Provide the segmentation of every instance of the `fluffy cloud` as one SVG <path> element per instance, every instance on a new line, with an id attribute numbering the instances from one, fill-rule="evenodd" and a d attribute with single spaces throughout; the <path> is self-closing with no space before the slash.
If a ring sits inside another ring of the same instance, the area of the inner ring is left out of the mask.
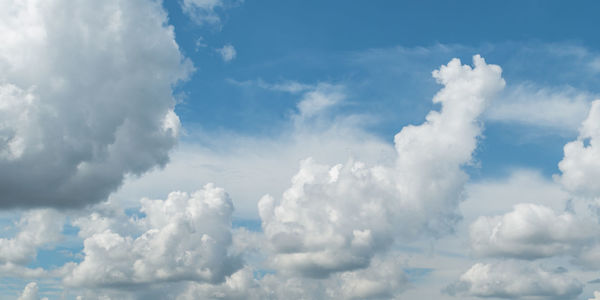
<path id="1" fill-rule="evenodd" d="M 87 2 L 29 0 L 25 1 L 1 0 L 0 20 L 0 100 L 0 188 L 3 192 L 0 207 L 31 206 L 80 206 L 106 199 L 109 193 L 119 186 L 125 174 L 140 174 L 155 166 L 165 164 L 168 159 L 168 152 L 176 142 L 180 120 L 173 111 L 172 85 L 186 77 L 192 67 L 182 56 L 174 39 L 173 28 L 167 25 L 167 17 L 160 2 L 145 0 L 123 1 L 114 0 Z"/>
<path id="2" fill-rule="evenodd" d="M 64 216 L 56 211 L 51 209 L 40 209 L 28 211 L 24 213 L 17 225 L 19 230 L 15 237 L 8 239 L 0 238 L 0 266 L 4 264 L 4 268 L 9 268 L 10 265 L 24 265 L 34 260 L 39 247 L 60 241 L 64 222 Z"/>
<path id="3" fill-rule="evenodd" d="M 522 299 L 572 299 L 578 296 L 582 291 L 583 284 L 577 280 L 567 276 L 562 268 L 554 270 L 548 270 L 538 267 L 524 264 L 508 262 L 497 264 L 487 264 L 477 263 L 461 276 L 459 281 L 447 287 L 445 291 L 452 295 L 488 298 L 495 297 L 499 298 Z"/>
<path id="4" fill-rule="evenodd" d="M 32 283 L 27 284 L 22 293 L 17 300 L 40 300 L 39 294 L 39 290 L 38 286 L 36 282 L 30 282 Z M 45 297 L 41 299 L 43 300 L 47 300 L 49 299 Z"/>
<path id="5" fill-rule="evenodd" d="M 459 217 L 456 210 L 467 175 L 461 170 L 461 166 L 470 162 L 481 131 L 481 126 L 478 119 L 490 98 L 505 86 L 500 67 L 486 64 L 480 56 L 474 56 L 474 68 L 462 64 L 456 59 L 432 73 L 435 79 L 445 86 L 435 96 L 433 101 L 442 105 L 441 111 L 432 111 L 427 115 L 425 123 L 417 126 L 408 126 L 395 136 L 397 156 L 395 164 L 383 166 L 368 166 L 361 162 L 352 161 L 332 167 L 318 164 L 310 159 L 304 160 L 290 187 L 279 201 L 268 195 L 259 200 L 259 210 L 264 231 L 275 253 L 271 263 L 277 268 L 311 277 L 325 277 L 334 272 L 349 271 L 367 267 L 374 254 L 387 248 L 397 236 L 412 238 L 424 232 L 439 235 L 449 232 Z"/>
<path id="6" fill-rule="evenodd" d="M 600 144 L 600 100 L 595 100 L 592 104 L 586 119 L 582 122 L 577 140 L 567 143 L 564 147 L 564 158 L 559 162 L 558 166 L 562 173 L 557 179 L 561 183 L 569 190 L 578 194 L 595 197 L 600 196 L 600 183 L 597 181 L 600 176 Z"/>
<path id="7" fill-rule="evenodd" d="M 600 300 L 600 292 L 598 291 L 594 291 L 594 297 L 592 298 L 587 299 L 589 300 Z"/>
<path id="8" fill-rule="evenodd" d="M 223 48 L 216 49 L 217 52 L 225 62 L 229 62 L 231 61 L 236 57 L 237 53 L 235 49 L 232 44 L 228 44 L 222 47 Z"/>
<path id="9" fill-rule="evenodd" d="M 541 205 L 531 204 L 517 204 L 513 211 L 501 216 L 490 217 L 480 216 L 470 227 L 471 246 L 475 254 L 479 256 L 487 256 L 510 257 L 526 259 L 533 259 L 564 254 L 576 254 L 585 246 L 594 241 L 594 237 L 600 233 L 600 228 L 596 223 L 568 212 L 558 215 L 551 209 Z"/>
<path id="10" fill-rule="evenodd" d="M 172 192 L 166 200 L 154 200 L 142 199 L 141 211 L 146 216 L 136 221 L 145 231 L 138 237 L 120 234 L 109 229 L 94 234 L 84 240 L 84 258 L 64 280 L 65 284 L 72 286 L 99 287 L 124 287 L 143 284 L 152 284 L 164 282 L 191 281 L 218 283 L 239 268 L 240 262 L 239 258 L 228 253 L 228 248 L 232 245 L 231 226 L 231 215 L 234 207 L 224 190 L 207 184 L 204 188 L 190 195 L 182 192 Z"/>

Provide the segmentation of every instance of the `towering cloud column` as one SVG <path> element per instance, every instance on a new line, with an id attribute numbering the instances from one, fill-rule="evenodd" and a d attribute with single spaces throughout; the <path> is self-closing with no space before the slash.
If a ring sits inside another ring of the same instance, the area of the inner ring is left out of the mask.
<path id="1" fill-rule="evenodd" d="M 302 162 L 299 171 L 292 179 L 292 185 L 278 201 L 268 194 L 259 201 L 259 208 L 263 229 L 274 252 L 272 262 L 275 267 L 284 271 L 310 277 L 325 277 L 334 272 L 348 271 L 367 267 L 375 254 L 384 250 L 398 237 L 411 239 L 422 233 L 440 235 L 451 231 L 455 222 L 459 219 L 457 208 L 463 186 L 468 177 L 460 168 L 470 162 L 482 130 L 479 118 L 489 100 L 505 86 L 499 66 L 487 64 L 479 55 L 473 57 L 474 67 L 462 64 L 457 58 L 433 72 L 433 77 L 444 86 L 433 98 L 434 103 L 441 103 L 441 111 L 431 111 L 422 125 L 404 127 L 394 138 L 398 156 L 394 165 L 370 166 L 355 160 L 333 166 L 320 165 L 309 158 Z"/>

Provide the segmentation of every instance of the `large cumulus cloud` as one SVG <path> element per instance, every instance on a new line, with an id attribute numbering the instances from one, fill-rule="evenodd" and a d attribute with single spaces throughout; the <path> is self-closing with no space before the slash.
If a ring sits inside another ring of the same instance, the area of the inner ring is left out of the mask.
<path id="1" fill-rule="evenodd" d="M 167 25 L 167 18 L 160 1 L 144 0 L 74 1 L 2 0 L 0 14 L 0 127 L 0 207 L 65 206 L 78 206 L 102 200 L 120 184 L 125 173 L 139 174 L 155 166 L 166 164 L 169 152 L 176 141 L 180 121 L 173 111 L 172 85 L 187 76 L 192 67 L 182 56 L 174 39 L 173 29 Z"/>
<path id="2" fill-rule="evenodd" d="M 265 234 L 273 248 L 272 264 L 279 269 L 311 277 L 325 277 L 334 272 L 348 271 L 367 267 L 373 255 L 387 248 L 397 236 L 411 239 L 424 232 L 436 236 L 450 232 L 458 218 L 457 208 L 464 183 L 468 177 L 460 167 L 471 162 L 482 128 L 478 119 L 491 97 L 505 86 L 500 67 L 488 64 L 479 56 L 474 56 L 474 67 L 463 65 L 457 58 L 433 72 L 434 79 L 445 86 L 433 98 L 434 103 L 441 103 L 441 111 L 431 111 L 422 125 L 404 127 L 395 137 L 397 155 L 395 163 L 391 165 L 369 166 L 357 160 L 333 166 L 321 165 L 309 159 L 302 162 L 299 171 L 292 180 L 292 185 L 279 201 L 268 195 L 259 200 L 259 210 Z"/>

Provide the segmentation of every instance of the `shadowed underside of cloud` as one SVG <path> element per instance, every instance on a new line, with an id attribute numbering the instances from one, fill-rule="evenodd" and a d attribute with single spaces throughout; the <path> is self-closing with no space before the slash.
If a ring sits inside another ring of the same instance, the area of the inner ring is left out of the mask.
<path id="1" fill-rule="evenodd" d="M 456 211 L 467 176 L 460 167 L 469 163 L 481 132 L 479 117 L 492 96 L 504 87 L 500 67 L 486 64 L 480 56 L 474 56 L 474 67 L 462 65 L 457 58 L 433 72 L 433 76 L 445 87 L 437 93 L 433 101 L 442 105 L 441 111 L 431 111 L 422 125 L 404 127 L 395 137 L 397 157 L 394 165 L 371 166 L 355 161 L 333 166 L 320 165 L 309 159 L 302 162 L 300 170 L 292 180 L 292 187 L 287 190 L 279 202 L 268 194 L 259 201 L 259 209 L 264 231 L 275 252 L 272 262 L 277 268 L 310 277 L 326 277 L 335 272 L 348 271 L 367 267 L 373 255 L 384 250 L 398 237 L 412 239 L 423 233 L 439 236 L 451 231 L 459 216 Z"/>
<path id="2" fill-rule="evenodd" d="M 159 1 L 109 1 L 87 2 L 26 0 L 28 1 L 3 1 L 0 13 L 0 31 L 4 40 L 0 44 L 0 170 L 1 208 L 46 206 L 63 207 L 78 207 L 104 200 L 120 185 L 125 174 L 140 174 L 153 167 L 164 165 L 168 160 L 168 152 L 176 142 L 180 125 L 177 115 L 173 112 L 172 85 L 185 78 L 192 69 L 191 64 L 183 58 L 174 39 L 173 28 L 166 25 L 167 17 Z"/>

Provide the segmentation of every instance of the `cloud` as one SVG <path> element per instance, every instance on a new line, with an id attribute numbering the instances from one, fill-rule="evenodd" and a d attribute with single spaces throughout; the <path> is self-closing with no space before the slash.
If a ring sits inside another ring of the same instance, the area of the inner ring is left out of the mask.
<path id="1" fill-rule="evenodd" d="M 600 195 L 600 184 L 597 179 L 600 178 L 600 147 L 598 144 L 600 140 L 600 100 L 595 100 L 592 104 L 586 119 L 582 122 L 577 140 L 567 143 L 564 147 L 564 158 L 559 162 L 558 166 L 562 174 L 555 177 L 567 190 L 577 194 L 585 196 L 596 197 Z"/>
<path id="2" fill-rule="evenodd" d="M 594 295 L 593 298 L 589 298 L 588 300 L 600 300 L 600 292 L 598 291 L 594 291 Z"/>
<path id="3" fill-rule="evenodd" d="M 38 286 L 36 282 L 31 282 L 27 284 L 22 293 L 17 300 L 40 300 L 39 294 L 39 290 Z M 45 297 L 41 299 L 43 300 L 47 300 L 49 299 Z"/>
<path id="4" fill-rule="evenodd" d="M 11 265 L 16 265 L 20 266 L 25 265 L 35 260 L 38 248 L 43 246 L 55 244 L 61 240 L 64 221 L 64 215 L 52 209 L 38 209 L 25 212 L 17 224 L 19 231 L 14 238 L 0 238 L 0 266 L 8 267 Z"/>
<path id="5" fill-rule="evenodd" d="M 561 186 L 552 180 L 545 177 L 538 170 L 526 169 L 515 169 L 506 177 L 501 179 L 495 178 L 491 178 L 469 182 L 465 188 L 465 201 L 461 203 L 460 207 L 461 211 L 465 216 L 473 217 L 473 219 L 465 219 L 467 225 L 474 221 L 478 217 L 484 215 L 499 215 L 511 210 L 516 205 L 527 201 L 534 202 L 539 200 L 543 200 L 543 205 L 548 207 L 557 211 L 564 210 L 566 204 L 571 197 Z"/>
<path id="6" fill-rule="evenodd" d="M 327 279 L 317 279 L 290 277 L 280 274 L 265 274 L 261 279 L 254 275 L 252 268 L 246 267 L 228 277 L 226 281 L 219 285 L 214 285 L 198 283 L 192 283 L 187 288 L 177 299 L 182 300 L 203 298 L 204 299 L 388 299 L 395 298 L 408 287 L 408 281 L 401 265 L 396 258 L 392 257 L 377 258 L 368 269 L 354 271 L 337 274 Z"/>
<path id="7" fill-rule="evenodd" d="M 183 12 L 189 16 L 193 20 L 199 24 L 219 25 L 221 22 L 221 17 L 219 14 L 219 10 L 224 10 L 228 8 L 234 7 L 242 4 L 244 0 L 184 0 L 180 2 Z"/>
<path id="8" fill-rule="evenodd" d="M 0 208 L 45 206 L 66 207 L 81 206 L 103 200 L 120 185 L 125 174 L 141 174 L 154 167 L 164 165 L 168 160 L 168 152 L 176 142 L 180 125 L 178 117 L 173 111 L 172 85 L 186 77 L 192 69 L 191 63 L 182 56 L 174 39 L 173 28 L 167 25 L 167 17 L 160 2 L 138 0 L 123 2 L 115 0 L 94 2 L 51 1 L 5 1 L 0 17 L 0 98 L 0 188 L 3 192 Z"/>
<path id="9" fill-rule="evenodd" d="M 581 122 L 585 117 L 590 105 L 589 102 L 594 96 L 587 92 L 577 90 L 571 87 L 559 88 L 540 88 L 530 84 L 522 84 L 508 90 L 502 97 L 502 101 L 498 101 L 494 103 L 486 114 L 487 119 L 495 121 L 500 121 L 508 123 L 518 123 L 537 126 L 554 129 L 560 131 L 573 132 L 577 130 Z"/>
<path id="10" fill-rule="evenodd" d="M 471 246 L 474 253 L 479 256 L 498 257 L 508 257 L 526 259 L 534 259 L 566 254 L 575 255 L 585 246 L 593 242 L 600 231 L 599 225 L 594 222 L 568 212 L 557 214 L 551 209 L 541 205 L 531 204 L 519 204 L 514 207 L 513 211 L 501 216 L 490 217 L 480 216 L 470 227 Z"/>
<path id="11" fill-rule="evenodd" d="M 356 160 L 333 166 L 321 165 L 309 159 L 303 161 L 297 174 L 293 177 L 291 186 L 279 201 L 268 194 L 259 201 L 259 211 L 264 232 L 275 252 L 270 263 L 277 269 L 310 277 L 326 277 L 333 273 L 366 268 L 375 254 L 388 248 L 396 237 L 413 238 L 425 233 L 437 236 L 450 232 L 459 217 L 456 211 L 467 175 L 461 170 L 461 166 L 470 163 L 481 129 L 478 119 L 491 97 L 505 86 L 500 67 L 486 64 L 480 56 L 474 56 L 474 68 L 464 65 L 456 58 L 432 73 L 435 79 L 444 86 L 435 96 L 433 101 L 442 105 L 441 111 L 430 111 L 424 124 L 406 126 L 395 137 L 397 156 L 395 163 L 388 166 L 369 166 Z"/>
<path id="12" fill-rule="evenodd" d="M 240 258 L 228 254 L 228 248 L 232 245 L 231 228 L 231 215 L 233 211 L 233 204 L 224 190 L 209 184 L 202 189 L 190 195 L 182 192 L 171 192 L 166 200 L 156 200 L 142 199 L 140 211 L 146 215 L 137 221 L 143 230 L 140 236 L 122 235 L 109 229 L 94 234 L 84 240 L 84 258 L 64 279 L 65 285 L 77 287 L 100 287 L 123 288 L 139 285 L 151 285 L 166 282 L 192 281 L 218 283 L 240 267 Z"/>
<path id="13" fill-rule="evenodd" d="M 141 177 L 129 176 L 122 188 L 110 197 L 116 201 L 123 201 L 128 206 L 136 206 L 137 202 L 131 200 L 145 197 L 160 197 L 170 191 L 180 189 L 188 190 L 195 189 L 199 182 L 214 182 L 224 187 L 236 202 L 236 217 L 259 219 L 256 201 L 267 191 L 277 194 L 281 193 L 289 186 L 289 180 L 297 171 L 298 162 L 309 156 L 320 162 L 333 164 L 339 162 L 340 155 L 351 157 L 360 157 L 363 162 L 373 164 L 391 161 L 396 156 L 392 144 L 365 130 L 365 124 L 370 121 L 364 116 L 349 114 L 333 118 L 329 118 L 337 107 L 345 104 L 345 86 L 329 83 L 321 83 L 310 85 L 294 82 L 283 82 L 275 84 L 263 83 L 271 88 L 286 89 L 291 86 L 303 92 L 293 99 L 307 109 L 315 98 L 332 97 L 323 101 L 331 105 L 310 108 L 311 117 L 302 116 L 299 109 L 290 112 L 281 134 L 273 136 L 248 136 L 226 131 L 208 132 L 201 130 L 190 131 L 184 142 L 180 143 L 171 155 L 171 162 L 163 169 L 157 169 L 147 173 Z M 262 81 L 243 82 L 239 85 L 255 85 Z"/>
<path id="14" fill-rule="evenodd" d="M 320 83 L 315 88 L 310 90 L 305 93 L 300 101 L 297 105 L 298 111 L 298 119 L 304 119 L 309 118 L 319 114 L 329 108 L 339 103 L 345 99 L 344 87 L 340 85 L 334 85 L 326 83 Z M 296 86 L 287 86 L 291 88 Z"/>
<path id="15" fill-rule="evenodd" d="M 310 90 L 315 89 L 315 85 L 306 84 L 296 81 L 290 80 L 286 80 L 274 83 L 267 82 L 260 78 L 255 80 L 250 80 L 240 81 L 233 79 L 227 79 L 228 82 L 234 85 L 242 87 L 256 87 L 267 90 L 274 91 L 291 93 L 293 94 Z"/>
<path id="16" fill-rule="evenodd" d="M 444 291 L 450 295 L 489 298 L 526 299 L 573 299 L 579 295 L 582 291 L 583 284 L 577 280 L 567 276 L 560 268 L 556 270 L 547 270 L 543 268 L 531 265 L 507 261 L 495 264 L 488 264 L 478 263 L 474 265 L 460 277 L 460 280 L 448 286 Z"/>
<path id="17" fill-rule="evenodd" d="M 216 49 L 217 53 L 220 55 L 224 62 L 229 62 L 233 60 L 236 57 L 237 53 L 235 49 L 232 44 L 228 44 L 226 45 L 225 45 L 221 48 Z"/>

